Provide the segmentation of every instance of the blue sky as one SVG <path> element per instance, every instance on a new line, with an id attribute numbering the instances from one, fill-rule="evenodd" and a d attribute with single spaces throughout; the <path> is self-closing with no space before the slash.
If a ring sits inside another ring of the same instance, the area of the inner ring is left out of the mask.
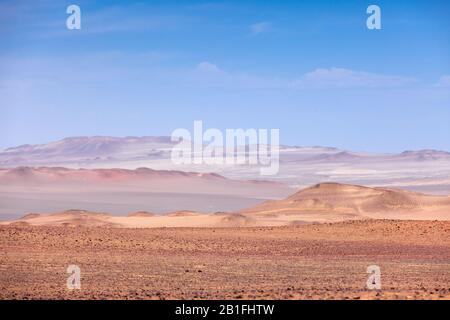
<path id="1" fill-rule="evenodd" d="M 429 148 L 450 150 L 450 1 L 229 1 L 225 2 L 171 1 L 48 1 L 0 1 L 0 148 L 29 143 L 42 143 L 70 136 L 91 135 L 169 135 L 176 128 L 192 128 L 194 120 L 203 120 L 205 128 L 279 128 L 281 143 L 295 145 L 325 145 L 353 150 L 397 152 L 405 150 Z M 81 6 L 81 30 L 68 30 L 65 25 L 67 7 L 70 3 Z M 366 9 L 372 3 L 381 7 L 382 30 L 366 29 Z"/>

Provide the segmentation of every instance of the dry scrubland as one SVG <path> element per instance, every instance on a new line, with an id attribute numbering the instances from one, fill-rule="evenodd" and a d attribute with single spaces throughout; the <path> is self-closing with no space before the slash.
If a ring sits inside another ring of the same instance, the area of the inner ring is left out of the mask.
<path id="1" fill-rule="evenodd" d="M 34 226 L 16 224 L 0 226 L 0 299 L 236 299 L 450 299 L 450 221 L 361 220 L 336 223 L 277 227 L 224 228 L 164 228 L 142 229 L 100 227 Z M 373 264 L 380 265 L 382 273 L 382 291 L 368 291 L 365 287 L 367 266 Z M 82 273 L 81 290 L 69 291 L 66 287 L 66 269 L 69 264 L 79 264 Z"/>

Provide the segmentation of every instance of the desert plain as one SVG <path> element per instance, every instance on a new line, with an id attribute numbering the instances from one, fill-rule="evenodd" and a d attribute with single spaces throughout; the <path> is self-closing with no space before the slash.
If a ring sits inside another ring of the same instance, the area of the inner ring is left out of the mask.
<path id="1" fill-rule="evenodd" d="M 0 258 L 0 299 L 450 299 L 450 221 L 367 220 L 274 227 L 163 228 L 132 228 L 68 226 L 32 226 L 25 224 L 0 225 L 0 244 L 3 252 Z M 368 265 L 378 265 L 381 270 L 382 290 L 370 290 L 365 286 L 368 276 L 366 272 Z M 68 275 L 65 270 L 73 263 L 81 268 L 81 289 L 69 290 L 66 285 Z"/>

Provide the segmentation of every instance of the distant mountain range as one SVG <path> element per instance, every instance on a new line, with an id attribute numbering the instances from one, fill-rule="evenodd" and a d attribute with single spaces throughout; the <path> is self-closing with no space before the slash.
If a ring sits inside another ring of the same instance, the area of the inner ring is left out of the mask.
<path id="1" fill-rule="evenodd" d="M 83 163 L 92 163 L 106 161 L 124 161 L 129 160 L 163 158 L 170 156 L 170 150 L 176 144 L 168 137 L 122 137 L 91 136 L 93 137 L 73 137 L 45 144 L 29 145 L 23 145 L 6 149 L 0 153 L 0 166 L 8 166 L 6 167 L 25 165 L 29 166 L 44 165 L 57 165 Z"/>
<path id="2" fill-rule="evenodd" d="M 44 144 L 30 145 L 24 145 L 8 148 L 0 152 L 0 167 L 33 166 L 63 166 L 80 167 L 87 166 L 91 167 L 97 165 L 103 168 L 109 164 L 115 167 L 126 167 L 133 166 L 133 162 L 144 161 L 153 161 L 161 159 L 170 159 L 171 149 L 175 144 L 168 136 L 124 137 L 94 136 L 90 137 L 72 137 Z M 450 160 L 450 152 L 431 150 L 407 151 L 399 154 L 381 154 L 361 153 L 342 150 L 336 148 L 315 146 L 314 147 L 280 146 L 281 161 L 338 161 L 342 162 L 358 160 L 366 160 L 374 158 L 396 160 L 403 160 L 407 159 L 420 161 L 429 160 Z"/>
<path id="3" fill-rule="evenodd" d="M 168 136 L 152 137 L 117 137 L 94 136 L 90 137 L 72 137 L 45 144 L 19 146 L 6 149 L 0 152 L 0 168 L 11 169 L 21 167 L 24 171 L 44 167 L 54 167 L 76 169 L 90 169 L 95 171 L 76 172 L 68 173 L 61 170 L 47 170 L 48 175 L 70 176 L 74 179 L 75 175 L 84 176 L 128 175 L 133 176 L 136 172 L 118 171 L 120 169 L 134 170 L 142 168 L 155 170 L 151 175 L 145 173 L 142 169 L 139 176 L 156 179 L 157 171 L 170 171 L 174 173 L 190 172 L 206 174 L 214 173 L 232 180 L 266 180 L 284 184 L 292 188 L 302 188 L 326 181 L 331 181 L 340 183 L 403 189 L 434 194 L 450 195 L 450 153 L 445 151 L 427 150 L 406 151 L 401 153 L 378 153 L 358 152 L 330 147 L 314 146 L 280 146 L 280 170 L 275 176 L 261 176 L 259 165 L 245 164 L 241 165 L 199 164 L 176 164 L 171 161 L 171 153 L 175 143 Z M 32 173 L 38 176 L 46 170 L 40 169 Z M 259 197 L 261 193 L 250 193 Z M 153 183 L 150 190 L 154 190 L 155 184 Z M 114 168 L 116 171 L 106 171 Z"/>

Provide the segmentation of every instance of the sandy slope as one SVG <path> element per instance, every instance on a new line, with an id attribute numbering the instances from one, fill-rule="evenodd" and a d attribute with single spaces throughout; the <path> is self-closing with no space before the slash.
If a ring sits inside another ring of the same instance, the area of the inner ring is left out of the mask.
<path id="1" fill-rule="evenodd" d="M 96 227 L 100 226 L 107 227 L 136 228 L 177 227 L 229 227 L 255 225 L 265 225 L 262 223 L 257 223 L 251 219 L 239 214 L 215 213 L 217 214 L 205 214 L 189 211 L 180 211 L 168 213 L 164 215 L 156 215 L 146 212 L 133 212 L 126 216 L 113 216 L 109 214 L 93 212 L 82 210 L 69 210 L 50 214 L 44 214 L 34 213 L 26 215 L 19 219 L 1 222 L 0 224 L 6 225 L 10 224 L 17 225 L 46 226 L 87 227 Z"/>
<path id="2" fill-rule="evenodd" d="M 429 195 L 396 189 L 375 188 L 353 185 L 347 185 L 335 183 L 322 183 L 302 190 L 282 200 L 274 201 L 267 201 L 259 205 L 239 211 L 243 214 L 257 218 L 270 217 L 278 218 L 282 216 L 286 218 L 294 217 L 300 221 L 309 222 L 313 221 L 320 222 L 329 222 L 353 219 L 371 218 L 390 219 L 441 220 L 450 220 L 450 197 Z"/>

